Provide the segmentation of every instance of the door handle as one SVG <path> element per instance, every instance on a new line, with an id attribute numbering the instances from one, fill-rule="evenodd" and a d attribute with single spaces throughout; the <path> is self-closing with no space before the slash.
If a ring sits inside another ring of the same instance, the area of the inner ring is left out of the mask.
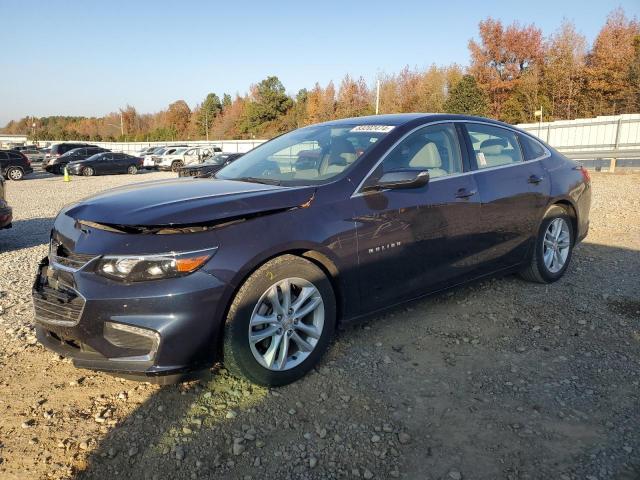
<path id="1" fill-rule="evenodd" d="M 462 188 L 457 191 L 456 195 L 456 198 L 462 198 L 460 199 L 468 198 L 476 194 L 477 192 L 476 190 L 472 190 L 470 191 L 464 188 Z"/>
<path id="2" fill-rule="evenodd" d="M 536 175 L 531 175 L 528 179 L 528 183 L 532 184 L 536 184 L 540 183 L 543 179 L 545 177 L 540 177 Z"/>

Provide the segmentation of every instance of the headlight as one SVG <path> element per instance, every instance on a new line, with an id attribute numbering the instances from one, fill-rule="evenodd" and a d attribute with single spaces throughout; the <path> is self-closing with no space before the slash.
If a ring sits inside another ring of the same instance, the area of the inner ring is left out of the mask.
<path id="1" fill-rule="evenodd" d="M 215 254 L 217 247 L 215 248 L 183 253 L 171 253 L 154 255 L 132 256 L 105 256 L 101 258 L 96 268 L 98 274 L 111 279 L 129 282 L 145 281 L 183 276 L 193 272 L 199 268 Z"/>

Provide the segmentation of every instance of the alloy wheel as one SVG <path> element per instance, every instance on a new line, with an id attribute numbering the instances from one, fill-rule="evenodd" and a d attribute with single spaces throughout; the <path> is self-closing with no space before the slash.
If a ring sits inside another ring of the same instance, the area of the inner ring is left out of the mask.
<path id="1" fill-rule="evenodd" d="M 558 273 L 564 266 L 568 257 L 571 245 L 571 237 L 569 225 L 564 218 L 555 218 L 548 225 L 543 238 L 543 257 L 546 268 L 552 273 Z"/>
<path id="2" fill-rule="evenodd" d="M 94 172 L 93 168 L 91 167 L 86 167 L 82 170 L 82 174 L 85 176 L 93 176 Z"/>
<path id="3" fill-rule="evenodd" d="M 132 165 L 128 167 L 128 174 L 137 174 L 138 170 L 136 166 L 134 165 Z"/>
<path id="4" fill-rule="evenodd" d="M 15 181 L 21 180 L 23 176 L 23 171 L 19 168 L 11 168 L 8 173 L 8 178 Z"/>
<path id="5" fill-rule="evenodd" d="M 301 363 L 313 352 L 323 331 L 325 313 L 323 299 L 317 287 L 307 280 L 300 278 L 286 278 L 273 285 L 262 294 L 253 311 L 249 324 L 248 339 L 254 358 L 264 367 L 270 370 L 282 371 L 292 369 Z"/>

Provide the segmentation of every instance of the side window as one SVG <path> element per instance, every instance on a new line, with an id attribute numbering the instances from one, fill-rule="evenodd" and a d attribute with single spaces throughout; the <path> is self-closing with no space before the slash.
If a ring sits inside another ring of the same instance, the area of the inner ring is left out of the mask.
<path id="1" fill-rule="evenodd" d="M 8 154 L 5 152 L 0 152 L 0 160 L 6 160 L 8 158 Z"/>
<path id="2" fill-rule="evenodd" d="M 466 125 L 476 157 L 478 169 L 488 168 L 498 166 L 522 162 L 522 155 L 519 144 L 517 140 L 516 133 L 503 128 L 480 124 L 468 123 Z"/>
<path id="3" fill-rule="evenodd" d="M 544 147 L 539 143 L 527 135 L 519 134 L 520 143 L 524 152 L 524 156 L 525 160 L 531 160 L 536 159 L 542 157 L 546 155 L 546 151 Z"/>
<path id="4" fill-rule="evenodd" d="M 419 170 L 428 170 L 430 177 L 434 178 L 459 173 L 463 170 L 459 143 L 456 130 L 453 124 L 446 123 L 427 126 L 413 133 L 399 143 L 385 158 L 382 164 L 384 173 L 396 170 L 412 169 Z"/>

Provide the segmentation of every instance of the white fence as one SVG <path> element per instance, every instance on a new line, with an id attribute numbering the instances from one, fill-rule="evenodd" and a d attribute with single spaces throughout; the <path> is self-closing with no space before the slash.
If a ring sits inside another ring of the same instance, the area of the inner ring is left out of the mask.
<path id="1" fill-rule="evenodd" d="M 615 116 L 604 116 L 588 119 L 566 120 L 551 122 L 520 124 L 516 126 L 538 137 L 563 153 L 574 151 L 592 151 L 617 149 L 622 150 L 636 150 L 640 148 L 640 114 L 626 114 Z"/>

